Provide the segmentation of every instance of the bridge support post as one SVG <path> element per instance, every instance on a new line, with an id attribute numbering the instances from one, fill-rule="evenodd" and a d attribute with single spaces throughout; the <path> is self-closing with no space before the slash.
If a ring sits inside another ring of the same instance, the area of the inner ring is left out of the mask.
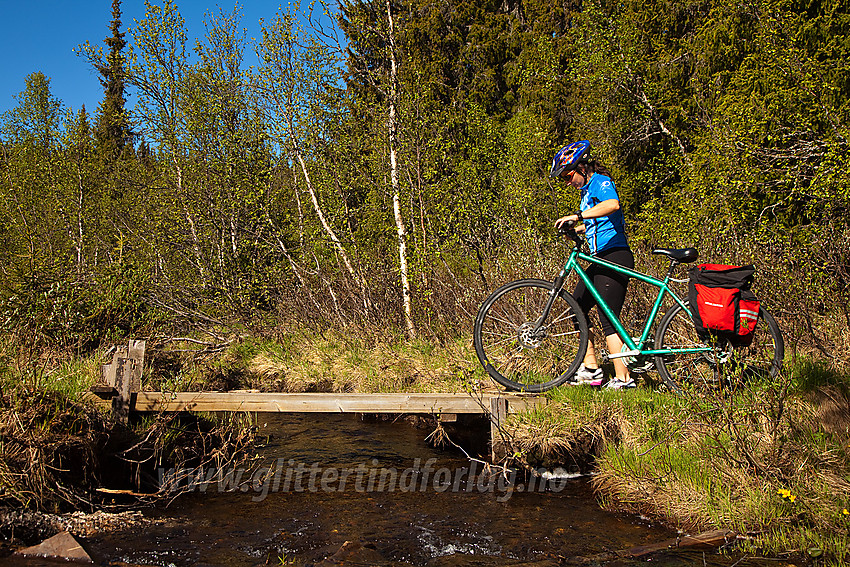
<path id="1" fill-rule="evenodd" d="M 502 430 L 503 426 L 508 414 L 508 399 L 498 396 L 490 399 L 491 451 L 491 459 L 493 463 L 497 463 L 508 456 L 509 444 Z"/>
<path id="2" fill-rule="evenodd" d="M 115 366 L 114 387 L 118 394 L 112 400 L 112 409 L 114 417 L 122 424 L 127 424 L 129 418 L 132 378 L 137 362 L 129 358 L 116 358 L 114 362 Z"/>
<path id="3" fill-rule="evenodd" d="M 113 395 L 111 403 L 114 416 L 122 423 L 127 423 L 133 394 L 140 391 L 146 344 L 145 340 L 135 340 L 131 339 L 126 346 L 120 344 L 116 349 L 111 363 L 102 367 L 102 378 L 100 383 L 91 389 L 96 392 L 101 392 Z"/>

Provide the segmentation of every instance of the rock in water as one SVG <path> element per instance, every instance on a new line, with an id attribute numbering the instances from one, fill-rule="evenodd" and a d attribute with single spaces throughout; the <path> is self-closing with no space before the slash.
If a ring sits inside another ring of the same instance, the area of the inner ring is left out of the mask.
<path id="1" fill-rule="evenodd" d="M 60 533 L 42 542 L 41 544 L 16 551 L 15 554 L 24 556 L 52 558 L 56 558 L 79 562 L 92 563 L 92 559 L 75 538 L 69 532 L 60 532 Z"/>

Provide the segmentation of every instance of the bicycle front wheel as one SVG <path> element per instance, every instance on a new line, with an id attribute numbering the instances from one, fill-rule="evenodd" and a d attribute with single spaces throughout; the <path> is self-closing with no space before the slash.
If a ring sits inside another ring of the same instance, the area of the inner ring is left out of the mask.
<path id="1" fill-rule="evenodd" d="M 777 324 L 772 315 L 761 307 L 759 313 L 759 319 L 752 342 L 748 345 L 739 345 L 722 338 L 711 344 L 699 336 L 689 312 L 676 303 L 663 317 L 656 332 L 655 349 L 707 349 L 700 352 L 682 352 L 655 356 L 655 363 L 662 380 L 672 391 L 681 391 L 682 387 L 702 387 L 716 385 L 720 380 L 735 377 L 747 380 L 759 378 L 775 378 L 781 369 L 784 353 L 784 342 Z"/>
<path id="2" fill-rule="evenodd" d="M 587 347 L 589 333 L 586 319 L 572 295 L 563 291 L 559 293 L 546 320 L 537 326 L 553 287 L 553 283 L 542 280 L 528 279 L 509 283 L 495 290 L 482 305 L 476 318 L 473 335 L 476 352 L 480 362 L 495 381 L 512 390 L 532 392 L 542 392 L 561 384 L 576 372 L 584 357 Z"/>

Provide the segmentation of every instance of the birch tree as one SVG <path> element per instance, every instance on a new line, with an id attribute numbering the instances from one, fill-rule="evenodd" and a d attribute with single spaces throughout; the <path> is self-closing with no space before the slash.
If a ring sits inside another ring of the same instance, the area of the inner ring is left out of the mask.
<path id="1" fill-rule="evenodd" d="M 310 132 L 320 131 L 323 127 L 318 121 L 316 106 L 328 99 L 330 86 L 336 84 L 339 78 L 338 63 L 331 52 L 318 42 L 311 40 L 297 22 L 294 13 L 289 12 L 278 15 L 273 22 L 262 29 L 262 40 L 258 48 L 258 55 L 262 63 L 258 86 L 269 126 L 285 154 L 291 158 L 300 172 L 314 211 L 324 232 L 349 275 L 363 291 L 363 282 L 325 211 L 309 165 L 311 148 L 306 142 Z"/>
<path id="2" fill-rule="evenodd" d="M 398 97 L 400 90 L 400 60 L 392 0 L 386 0 L 382 3 L 343 2 L 342 7 L 345 18 L 343 24 L 349 40 L 349 46 L 345 51 L 348 57 L 350 79 L 354 79 L 370 86 L 379 96 L 385 119 L 377 121 L 383 125 L 388 162 L 390 185 L 389 190 L 393 206 L 393 219 L 395 227 L 404 320 L 407 333 L 412 337 L 417 333 L 413 316 L 407 245 L 407 231 L 402 208 L 402 193 L 400 177 L 399 151 L 400 147 L 399 134 L 400 130 Z"/>
<path id="3" fill-rule="evenodd" d="M 188 64 L 186 49 L 187 37 L 184 20 L 172 0 L 168 0 L 161 6 L 146 3 L 146 16 L 130 32 L 133 42 L 127 69 L 127 82 L 136 87 L 139 100 L 136 110 L 145 129 L 144 134 L 157 142 L 170 160 L 173 188 L 183 216 L 189 229 L 191 248 L 194 254 L 194 264 L 202 283 L 206 285 L 208 281 L 208 272 L 194 213 L 187 195 L 186 178 L 186 144 L 183 136 L 186 122 L 184 102 Z"/>
<path id="4" fill-rule="evenodd" d="M 397 232 L 400 273 L 404 314 L 407 331 L 410 336 L 414 337 L 416 333 L 412 315 L 411 296 L 408 269 L 406 241 L 407 235 L 404 220 L 402 215 L 397 154 L 398 153 L 397 124 L 398 68 L 395 37 L 395 28 L 391 0 L 385 0 L 386 6 L 388 29 L 388 53 L 390 61 L 387 126 L 388 134 L 388 145 L 390 160 L 390 173 L 394 218 Z"/>
<path id="5" fill-rule="evenodd" d="M 0 146 L 0 169 L 3 173 L 0 212 L 3 238 L 14 252 L 4 259 L 2 270 L 7 271 L 13 266 L 19 273 L 32 274 L 62 259 L 60 252 L 64 246 L 61 227 L 63 223 L 55 205 L 58 200 L 57 175 L 57 163 L 62 124 L 62 104 L 50 91 L 50 79 L 39 71 L 25 77 L 26 89 L 16 97 L 18 105 L 3 115 L 3 142 Z"/>
<path id="6" fill-rule="evenodd" d="M 270 187 L 271 157 L 264 131 L 265 127 L 256 109 L 256 93 L 251 87 L 252 71 L 243 64 L 248 47 L 245 29 L 240 26 L 241 14 L 238 8 L 229 13 L 208 14 L 205 22 L 206 32 L 204 40 L 196 44 L 195 52 L 200 59 L 187 76 L 192 86 L 186 94 L 186 135 L 190 145 L 199 183 L 205 190 L 196 196 L 202 204 L 199 213 L 211 250 L 211 275 L 215 273 L 220 288 L 226 292 L 232 303 L 248 306 L 253 302 L 256 282 L 263 280 L 265 273 L 260 267 L 266 258 L 257 242 L 266 227 L 261 215 Z"/>

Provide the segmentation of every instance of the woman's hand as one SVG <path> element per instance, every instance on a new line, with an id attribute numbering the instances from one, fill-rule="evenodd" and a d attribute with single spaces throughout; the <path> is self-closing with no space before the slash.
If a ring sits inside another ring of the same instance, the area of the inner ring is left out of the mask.
<path id="1" fill-rule="evenodd" d="M 555 221 L 555 225 L 556 229 L 560 229 L 563 224 L 570 222 L 574 224 L 578 224 L 579 220 L 578 216 L 575 214 L 571 214 L 560 218 Z"/>

